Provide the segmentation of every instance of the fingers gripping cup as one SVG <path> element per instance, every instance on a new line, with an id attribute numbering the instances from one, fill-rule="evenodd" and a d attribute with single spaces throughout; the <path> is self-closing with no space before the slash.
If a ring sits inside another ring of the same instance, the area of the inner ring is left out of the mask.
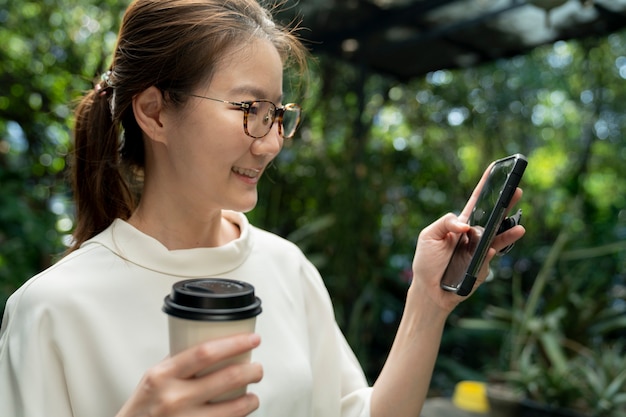
<path id="1" fill-rule="evenodd" d="M 253 286 L 244 282 L 218 278 L 185 280 L 175 283 L 169 295 L 165 297 L 163 311 L 168 314 L 170 354 L 174 355 L 190 347 L 209 340 L 237 334 L 254 332 L 256 321 L 256 316 L 261 313 L 261 300 L 255 295 Z M 248 352 L 213 365 L 195 376 L 201 376 L 235 363 L 249 362 L 252 353 Z M 246 387 L 229 392 L 212 401 L 222 401 L 235 398 L 245 394 Z"/>

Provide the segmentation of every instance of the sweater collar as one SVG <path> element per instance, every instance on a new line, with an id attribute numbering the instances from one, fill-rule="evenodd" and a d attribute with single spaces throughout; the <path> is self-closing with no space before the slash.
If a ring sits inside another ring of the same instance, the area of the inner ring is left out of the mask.
<path id="1" fill-rule="evenodd" d="M 240 237 L 223 246 L 211 248 L 197 248 L 177 250 L 169 250 L 156 239 L 140 231 L 123 220 L 117 219 L 103 232 L 84 243 L 83 247 L 94 244 L 99 244 L 107 248 L 123 259 L 140 267 L 183 278 L 190 278 L 216 276 L 230 271 L 241 265 L 252 251 L 252 239 L 251 228 L 246 217 L 241 213 L 229 211 L 223 211 L 223 216 L 238 226 L 241 232 Z"/>

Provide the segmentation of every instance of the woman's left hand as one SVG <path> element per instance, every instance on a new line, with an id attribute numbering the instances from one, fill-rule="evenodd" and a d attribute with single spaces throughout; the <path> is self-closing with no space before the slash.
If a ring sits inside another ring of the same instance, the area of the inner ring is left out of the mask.
<path id="1" fill-rule="evenodd" d="M 453 293 L 441 289 L 440 282 L 454 249 L 459 234 L 468 232 L 470 228 L 467 222 L 473 208 L 490 169 L 488 168 L 459 216 L 449 213 L 445 215 L 424 229 L 420 233 L 413 262 L 413 281 L 411 286 L 413 291 L 427 297 L 441 308 L 449 312 L 465 298 Z M 496 253 L 517 241 L 524 235 L 525 231 L 523 226 L 518 225 L 496 236 L 487 254 L 474 287 L 473 292 L 485 280 L 489 272 L 489 264 Z M 522 190 L 518 188 L 512 198 L 509 210 L 518 202 L 522 195 Z"/>

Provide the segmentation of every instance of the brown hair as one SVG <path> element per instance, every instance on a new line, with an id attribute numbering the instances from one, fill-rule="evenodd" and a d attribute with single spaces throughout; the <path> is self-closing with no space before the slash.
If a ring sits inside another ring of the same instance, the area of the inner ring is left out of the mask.
<path id="1" fill-rule="evenodd" d="M 82 243 L 105 229 L 117 218 L 128 219 L 136 207 L 139 194 L 133 180 L 141 177 L 144 166 L 144 150 L 142 134 L 133 114 L 132 103 L 133 97 L 153 85 L 163 92 L 174 91 L 185 93 L 212 75 L 216 65 L 228 49 L 247 42 L 251 37 L 260 37 L 270 40 L 276 47 L 286 65 L 293 62 L 304 72 L 306 65 L 306 51 L 292 29 L 281 27 L 272 21 L 270 13 L 255 0 L 135 0 L 128 8 L 123 19 L 111 65 L 96 88 L 85 95 L 76 109 L 76 121 L 74 129 L 75 145 L 73 150 L 72 177 L 77 222 L 70 252 L 78 248 Z M 184 95 L 163 94 L 173 105 L 182 105 Z"/>

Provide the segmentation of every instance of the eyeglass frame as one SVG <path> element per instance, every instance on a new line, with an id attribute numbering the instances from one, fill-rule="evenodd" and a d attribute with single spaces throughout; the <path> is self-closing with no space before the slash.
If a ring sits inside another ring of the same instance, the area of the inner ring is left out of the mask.
<path id="1" fill-rule="evenodd" d="M 237 102 L 213 98 L 196 94 L 188 93 L 189 96 L 223 103 L 238 107 L 244 114 L 243 121 L 244 133 L 254 139 L 259 139 L 265 137 L 270 133 L 274 123 L 278 119 L 279 134 L 284 139 L 292 139 L 301 121 L 302 107 L 295 103 L 288 103 L 282 106 L 277 105 L 271 101 L 266 99 L 259 99 Z M 273 116 L 267 132 L 260 136 L 251 135 L 248 129 L 248 121 L 249 113 L 253 103 L 257 103 L 258 102 L 263 102 L 270 103 L 275 109 Z M 286 111 L 295 111 L 287 109 L 296 109 L 297 113 L 297 119 L 291 136 L 285 136 L 283 130 L 283 117 Z"/>

